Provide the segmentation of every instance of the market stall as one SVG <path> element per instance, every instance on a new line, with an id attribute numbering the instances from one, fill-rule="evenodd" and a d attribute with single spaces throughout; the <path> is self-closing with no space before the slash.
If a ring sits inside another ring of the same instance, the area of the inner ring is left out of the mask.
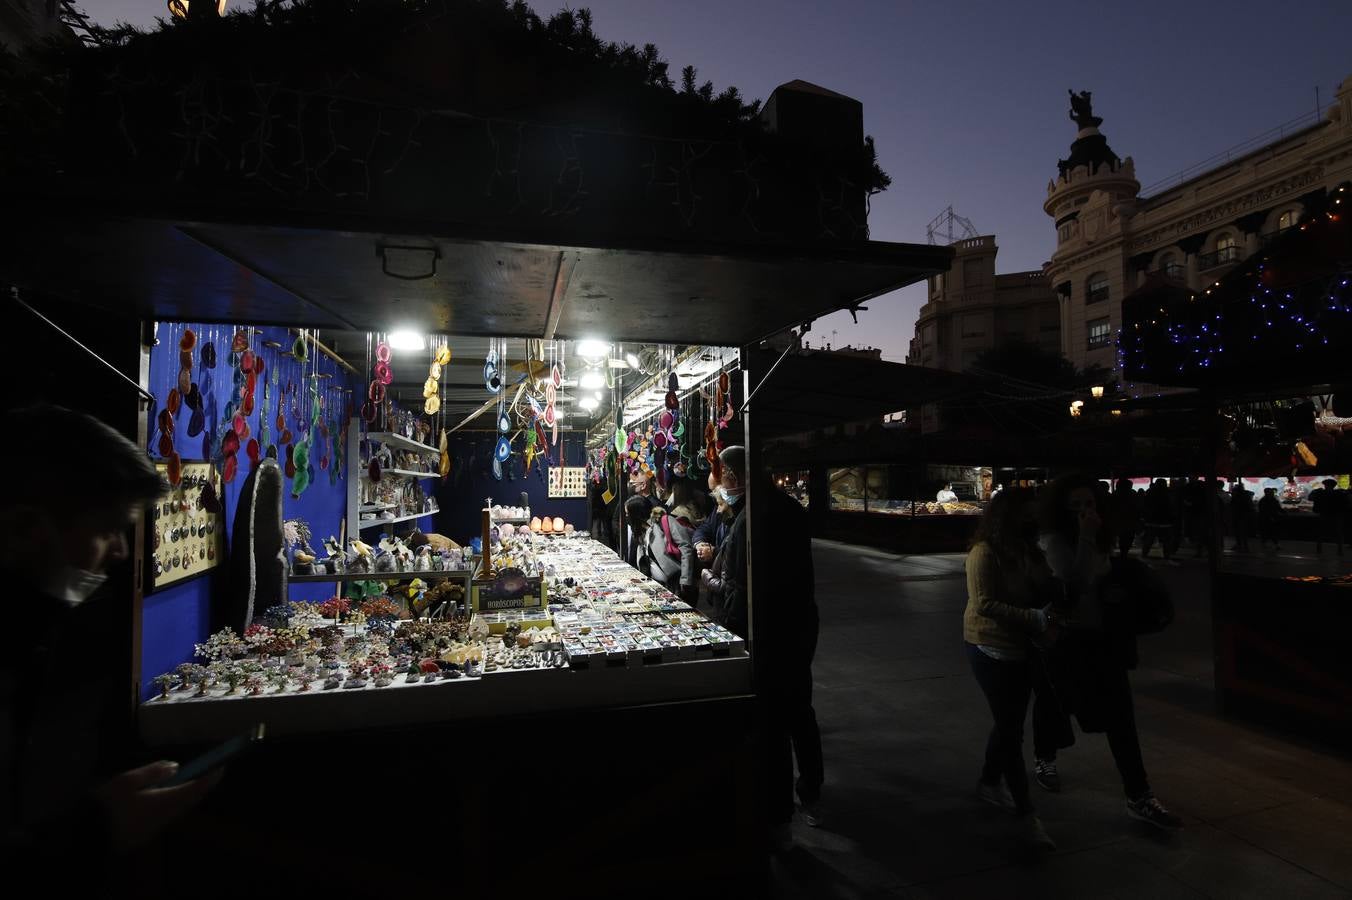
<path id="1" fill-rule="evenodd" d="M 217 23 L 189 23 L 90 50 L 65 63 L 61 96 L 34 99 L 60 121 L 16 138 L 2 188 L 17 230 L 0 250 L 0 278 L 35 309 L 89 306 L 129 322 L 142 356 L 120 410 L 175 484 L 171 504 L 141 526 L 128 627 L 137 727 L 156 753 L 182 756 L 263 721 L 267 746 L 233 765 L 217 800 L 218 849 L 312 892 L 389 889 L 387 867 L 331 865 L 331 829 L 283 826 L 284 801 L 303 787 L 303 822 L 349 822 L 356 790 L 379 784 L 382 822 L 405 823 L 450 845 L 435 870 L 411 876 L 413 889 L 487 891 L 529 859 L 554 895 L 585 896 L 666 887 L 751 886 L 760 859 L 753 792 L 755 606 L 748 635 L 731 635 L 583 537 L 588 438 L 611 442 L 617 457 L 668 444 L 652 462 L 672 472 L 740 432 L 757 467 L 771 411 L 742 407 L 773 367 L 757 347 L 764 338 L 926 278 L 949 265 L 951 249 L 868 240 L 865 198 L 883 184 L 857 102 L 804 84 L 785 85 L 762 108 L 686 94 L 594 39 L 569 43 L 515 6 L 369 3 L 276 5 Z M 683 367 L 687 349 L 715 345 L 738 364 L 736 386 Z M 261 823 L 275 809 L 288 852 L 259 854 Z M 671 876 L 669 835 L 703 837 Z M 525 816 L 560 819 L 538 836 L 520 831 Z M 754 492 L 746 499 L 752 539 L 764 525 Z M 774 560 L 752 552 L 751 581 Z"/>
<path id="2" fill-rule="evenodd" d="M 477 343 L 437 335 L 408 350 L 408 335 L 368 336 L 370 381 L 363 383 L 334 348 L 363 345 L 345 334 L 325 343 L 304 330 L 158 323 L 147 385 L 168 400 L 153 417 L 149 444 L 177 492 L 192 490 L 190 500 L 172 497 L 151 523 L 151 586 L 144 621 L 142 731 L 151 742 L 222 739 L 258 721 L 275 737 L 379 725 L 442 722 L 510 709 L 519 714 L 555 709 L 737 695 L 752 687 L 745 642 L 639 574 L 589 535 L 585 509 L 577 508 L 586 468 L 567 466 L 565 447 L 584 442 L 560 427 L 609 391 L 627 400 L 626 432 L 607 425 L 608 443 L 637 460 L 638 447 L 670 450 L 644 459 L 662 481 L 709 471 L 720 436 L 731 423 L 731 400 L 699 405 L 700 367 L 683 360 L 686 389 L 672 365 L 655 434 L 636 391 L 621 392 L 625 375 L 612 375 L 610 350 L 589 359 L 573 342 L 498 339 L 487 343 L 487 356 L 473 361 L 483 384 L 468 398 L 451 395 L 454 357 Z M 181 581 L 173 575 L 203 564 L 217 518 L 231 547 L 247 542 L 260 557 L 284 559 L 272 585 L 260 571 L 218 580 Z M 239 518 L 270 473 L 282 490 L 271 521 Z M 485 454 L 455 455 L 450 432 L 485 422 L 493 428 Z M 242 618 L 234 598 L 243 590 L 250 596 Z M 481 497 L 479 476 L 491 478 L 489 497 Z"/>
<path id="3" fill-rule="evenodd" d="M 1245 489 L 1260 499 L 1269 487 L 1276 502 L 1268 507 L 1282 539 L 1326 541 L 1327 562 L 1314 574 L 1303 563 L 1272 554 L 1255 567 L 1246 556 L 1214 554 L 1212 599 L 1218 699 L 1222 710 L 1346 745 L 1352 742 L 1352 670 L 1335 637 L 1348 622 L 1348 574 L 1332 546 L 1344 524 L 1347 473 L 1352 470 L 1352 449 L 1343 424 L 1352 422 L 1352 410 L 1347 409 L 1346 352 L 1352 345 L 1348 260 L 1352 258 L 1352 222 L 1345 213 L 1352 191 L 1347 184 L 1308 199 L 1305 218 L 1218 282 L 1187 296 L 1167 295 L 1150 285 L 1124 300 L 1124 326 L 1118 342 L 1129 380 L 1197 389 L 1191 401 L 1213 447 L 1210 479 L 1238 478 Z M 1219 534 L 1227 498 L 1218 495 L 1214 503 Z"/>

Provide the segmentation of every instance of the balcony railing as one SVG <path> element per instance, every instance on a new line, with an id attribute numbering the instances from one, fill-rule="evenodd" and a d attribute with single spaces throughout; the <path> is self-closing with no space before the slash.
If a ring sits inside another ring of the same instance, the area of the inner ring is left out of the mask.
<path id="1" fill-rule="evenodd" d="M 1280 236 L 1288 232 L 1296 226 L 1293 225 L 1260 234 L 1260 246 L 1265 247 Z"/>
<path id="2" fill-rule="evenodd" d="M 1198 254 L 1198 271 L 1203 271 L 1238 262 L 1241 258 L 1241 252 L 1238 246 L 1232 246 L 1219 249 L 1210 253 Z"/>

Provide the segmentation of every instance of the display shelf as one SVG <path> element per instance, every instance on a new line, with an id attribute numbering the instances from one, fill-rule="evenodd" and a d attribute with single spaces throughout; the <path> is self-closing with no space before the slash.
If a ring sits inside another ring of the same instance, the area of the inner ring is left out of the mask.
<path id="1" fill-rule="evenodd" d="M 386 474 L 407 476 L 419 478 L 430 478 L 439 477 L 437 472 L 419 472 L 415 471 L 392 468 L 390 469 L 381 469 L 382 475 Z"/>
<path id="2" fill-rule="evenodd" d="M 359 512 L 376 512 L 382 510 L 391 509 L 396 507 L 396 504 L 382 503 L 376 504 L 369 504 L 359 507 Z"/>
<path id="3" fill-rule="evenodd" d="M 380 525 L 388 525 L 425 517 L 435 515 L 439 510 L 430 511 L 390 518 L 370 520 L 364 520 L 360 522 L 360 527 L 362 531 L 372 527 Z"/>
<path id="4" fill-rule="evenodd" d="M 396 433 L 382 432 L 373 432 L 365 434 L 364 439 L 381 442 L 400 449 L 439 455 L 440 451 L 438 448 L 412 440 Z"/>
<path id="5" fill-rule="evenodd" d="M 528 524 L 532 521 L 531 517 L 519 517 L 515 518 L 507 517 L 503 518 L 491 517 L 491 524 L 495 525 L 506 524 Z"/>
<path id="6" fill-rule="evenodd" d="M 420 578 L 425 580 L 463 578 L 471 574 L 474 569 L 463 569 L 425 571 L 381 572 L 302 575 L 288 575 L 288 582 L 293 583 L 311 583 L 369 581 L 399 581 Z"/>
<path id="7" fill-rule="evenodd" d="M 405 685 L 400 678 L 391 686 L 344 690 L 274 693 L 205 699 L 171 693 L 169 700 L 148 700 L 139 707 L 138 725 L 142 738 L 151 746 L 225 740 L 262 721 L 270 737 L 331 733 L 351 728 L 398 727 L 500 716 L 503 710 L 529 715 L 602 707 L 629 707 L 640 697 L 645 704 L 750 696 L 750 659 L 741 651 L 729 657 L 685 660 L 648 666 L 637 660 L 580 669 L 569 668 L 506 670 L 432 684 Z"/>

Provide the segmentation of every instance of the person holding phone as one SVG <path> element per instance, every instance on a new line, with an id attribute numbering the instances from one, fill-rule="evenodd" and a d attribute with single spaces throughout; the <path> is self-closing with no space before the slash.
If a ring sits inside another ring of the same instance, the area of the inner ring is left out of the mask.
<path id="1" fill-rule="evenodd" d="M 111 568 L 129 556 L 128 534 L 145 505 L 159 499 L 166 486 L 145 453 L 110 427 L 85 414 L 49 405 L 12 412 L 6 420 L 13 433 L 43 440 L 42 465 L 54 478 L 14 477 L 0 497 L 0 565 L 7 590 L 4 600 L 9 646 L 0 659 L 0 797 L 0 853 L 11 872 L 38 871 L 45 889 L 102 884 L 121 856 L 141 846 L 200 801 L 219 779 L 216 774 L 176 786 L 164 786 L 179 770 L 176 762 L 162 760 L 107 776 L 109 758 L 125 748 L 115 747 L 125 675 L 116 657 L 104 664 L 101 654 L 126 638 L 116 626 L 116 598 L 98 596 Z M 14 474 L 32 466 L 31 445 L 13 439 L 0 445 L 3 470 Z"/>

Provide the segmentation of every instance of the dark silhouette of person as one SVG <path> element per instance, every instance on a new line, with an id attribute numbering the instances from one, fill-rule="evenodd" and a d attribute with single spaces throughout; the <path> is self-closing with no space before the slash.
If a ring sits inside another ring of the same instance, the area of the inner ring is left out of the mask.
<path id="1" fill-rule="evenodd" d="M 766 504 L 766 533 L 757 535 L 755 552 L 767 554 L 774 563 L 756 570 L 769 576 L 756 584 L 755 628 L 753 650 L 757 694 L 762 702 L 763 726 L 761 730 L 766 823 L 774 846 L 782 850 L 787 842 L 795 789 L 807 824 L 815 827 L 823 822 L 820 803 L 824 772 L 820 734 L 812 702 L 812 668 L 819 628 L 808 514 L 794 499 L 776 488 L 767 473 L 748 473 L 745 447 L 731 446 L 721 451 L 722 473 L 720 497 L 736 515 L 727 536 L 722 618 L 729 629 L 746 637 L 748 622 L 748 563 L 746 490 L 754 481 L 755 502 Z M 793 762 L 796 757 L 799 775 L 796 785 L 793 778 Z"/>
<path id="2" fill-rule="evenodd" d="M 128 533 L 145 507 L 167 487 L 144 452 L 113 429 L 85 414 L 44 405 L 11 413 L 5 421 L 16 433 L 46 437 L 42 460 L 61 478 L 12 477 L 0 501 L 0 563 L 8 590 L 6 606 L 9 646 L 0 661 L 0 766 L 5 782 L 0 797 L 0 852 L 11 875 L 61 897 L 79 887 L 105 893 L 111 872 L 126 876 L 127 856 L 204 798 L 219 776 L 211 776 L 174 787 L 157 787 L 176 773 L 178 764 L 164 760 L 118 773 L 109 763 L 126 754 L 117 720 L 126 679 L 105 656 L 113 654 L 112 642 L 131 639 L 107 623 L 109 608 L 127 599 L 100 595 L 110 569 L 129 556 Z M 20 441 L 8 441 L 0 453 L 11 475 L 32 466 L 31 451 Z"/>

